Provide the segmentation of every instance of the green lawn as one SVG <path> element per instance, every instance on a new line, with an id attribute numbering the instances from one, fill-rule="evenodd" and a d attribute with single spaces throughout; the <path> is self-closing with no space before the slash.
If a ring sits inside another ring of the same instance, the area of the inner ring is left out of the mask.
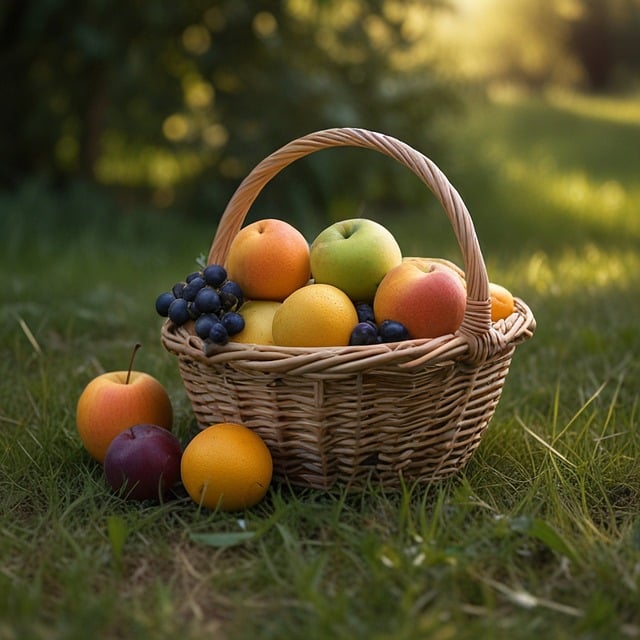
<path id="1" fill-rule="evenodd" d="M 403 639 L 528 638 L 634 638 L 640 635 L 640 437 L 638 410 L 640 334 L 640 105 L 630 101 L 557 96 L 554 100 L 472 105 L 467 119 L 442 132 L 450 140 L 448 156 L 435 158 L 464 197 L 475 220 L 491 278 L 508 286 L 531 305 L 539 325 L 533 340 L 518 347 L 498 411 L 476 455 L 457 479 L 385 493 L 378 486 L 358 495 L 273 487 L 264 502 L 244 514 L 217 514 L 198 510 L 183 494 L 163 505 L 124 503 L 106 488 L 101 471 L 82 449 L 73 424 L 76 400 L 88 380 L 104 370 L 125 368 L 134 342 L 142 342 L 136 365 L 164 381 L 174 403 L 177 433 L 185 443 L 193 432 L 193 421 L 174 359 L 160 346 L 154 296 L 193 267 L 195 258 L 208 249 L 214 228 L 157 214 L 119 215 L 93 193 L 80 189 L 60 200 L 32 185 L 17 197 L 0 196 L 0 279 L 3 295 L 0 320 L 0 639 L 59 638 L 333 638 Z M 407 254 L 457 256 L 448 227 L 427 194 L 425 210 L 387 218 Z"/>

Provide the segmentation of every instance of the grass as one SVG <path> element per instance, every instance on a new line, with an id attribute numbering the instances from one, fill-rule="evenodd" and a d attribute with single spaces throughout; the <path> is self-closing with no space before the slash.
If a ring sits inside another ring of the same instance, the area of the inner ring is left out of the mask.
<path id="1" fill-rule="evenodd" d="M 477 105 L 466 121 L 450 132 L 450 156 L 437 160 L 462 193 L 473 215 L 492 279 L 505 283 L 533 307 L 539 327 L 533 341 L 518 347 L 498 411 L 477 453 L 459 477 L 439 484 L 386 492 L 376 485 L 361 494 L 329 493 L 273 486 L 265 502 L 243 514 L 201 512 L 179 489 L 175 499 L 162 505 L 124 503 L 107 490 L 101 472 L 80 446 L 74 423 L 75 402 L 86 382 L 100 371 L 125 367 L 134 342 L 143 343 L 136 365 L 164 381 L 175 405 L 177 434 L 185 441 L 195 428 L 174 360 L 160 347 L 154 296 L 186 271 L 210 243 L 212 228 L 155 214 L 124 215 L 81 189 L 60 200 L 32 185 L 17 196 L 2 196 L 0 275 L 4 297 L 0 320 L 0 638 L 301 638 L 447 639 L 456 638 L 632 638 L 640 636 L 640 480 L 639 389 L 640 233 L 639 129 L 628 103 L 605 104 L 563 96 L 561 100 Z M 456 256 L 447 227 L 429 203 L 426 211 L 388 219 L 407 254 Z"/>

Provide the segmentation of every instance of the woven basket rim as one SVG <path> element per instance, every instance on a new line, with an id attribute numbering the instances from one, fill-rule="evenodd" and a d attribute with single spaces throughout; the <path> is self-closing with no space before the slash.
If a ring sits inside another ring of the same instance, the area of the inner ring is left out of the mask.
<path id="1" fill-rule="evenodd" d="M 531 310 L 520 298 L 515 298 L 516 309 L 509 317 L 494 324 L 490 332 L 491 340 L 484 343 L 486 347 L 479 358 L 479 351 L 472 352 L 472 337 L 459 332 L 438 337 L 368 345 L 324 347 L 289 347 L 248 343 L 230 342 L 223 346 L 208 344 L 184 327 L 177 327 L 168 319 L 162 326 L 162 341 L 167 350 L 184 357 L 211 365 L 224 363 L 231 364 L 236 368 L 249 368 L 256 371 L 285 373 L 335 375 L 361 372 L 374 367 L 394 366 L 404 370 L 456 360 L 467 360 L 474 363 L 492 358 L 496 354 L 530 338 L 535 330 L 535 319 Z"/>

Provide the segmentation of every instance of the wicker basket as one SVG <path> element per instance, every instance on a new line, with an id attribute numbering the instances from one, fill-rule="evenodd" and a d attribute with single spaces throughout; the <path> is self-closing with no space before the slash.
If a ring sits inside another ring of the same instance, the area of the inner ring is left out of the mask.
<path id="1" fill-rule="evenodd" d="M 387 344 L 328 348 L 293 348 L 232 343 L 204 351 L 201 339 L 167 320 L 161 330 L 164 348 L 177 356 L 181 375 L 200 427 L 223 421 L 239 422 L 256 431 L 266 442 L 274 459 L 274 479 L 325 490 L 335 485 L 362 488 L 372 480 L 394 488 L 402 482 L 427 482 L 443 479 L 459 471 L 474 453 L 496 409 L 516 345 L 534 335 L 535 319 L 523 300 L 516 299 L 516 311 L 507 319 L 491 324 L 488 276 L 472 220 L 458 193 L 431 160 L 397 139 L 362 129 L 341 128 L 320 131 L 292 141 L 260 162 L 239 186 L 223 214 L 209 253 L 209 263 L 224 263 L 229 247 L 261 189 L 282 169 L 302 157 L 325 148 L 351 146 L 375 150 L 393 158 L 415 173 L 438 199 L 450 221 L 462 253 L 467 284 L 467 307 L 462 325 L 455 335 Z"/>

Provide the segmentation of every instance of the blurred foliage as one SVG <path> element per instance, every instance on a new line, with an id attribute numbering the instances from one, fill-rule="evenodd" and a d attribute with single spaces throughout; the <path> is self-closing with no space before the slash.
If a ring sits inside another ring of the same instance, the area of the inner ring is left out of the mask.
<path id="1" fill-rule="evenodd" d="M 8 0 L 0 6 L 0 75 L 12 94 L 0 104 L 3 154 L 0 183 L 10 187 L 35 174 L 61 186 L 78 177 L 117 188 L 122 198 L 150 198 L 157 205 L 180 204 L 187 209 L 217 214 L 241 178 L 261 159 L 289 140 L 314 130 L 336 126 L 358 126 L 384 131 L 427 149 L 435 145 L 434 117 L 456 105 L 455 95 L 423 55 L 418 66 L 413 52 L 428 32 L 430 17 L 447 9 L 442 0 L 349 0 L 345 2 L 326 0 L 184 0 L 178 3 L 152 3 L 136 0 L 115 6 L 106 0 Z M 404 179 L 402 172 L 389 171 L 388 164 L 355 160 L 347 153 L 293 167 L 282 180 L 278 201 L 291 207 L 328 206 L 328 195 L 355 193 L 377 200 L 391 199 Z M 422 27 L 410 20 L 417 12 L 422 16 Z"/>
<path id="2" fill-rule="evenodd" d="M 0 75 L 6 94 L 0 104 L 0 189 L 14 189 L 33 178 L 60 189 L 80 180 L 109 190 L 122 206 L 143 202 L 217 220 L 235 187 L 254 165 L 278 147 L 303 134 L 328 127 L 355 126 L 378 130 L 405 140 L 440 163 L 446 151 L 444 134 L 452 114 L 460 113 L 462 84 L 522 83 L 537 90 L 555 84 L 603 89 L 637 78 L 640 62 L 640 0 L 405 0 L 184 0 L 176 4 L 135 0 L 116 6 L 106 0 L 4 0 L 0 5 Z M 259 215 L 283 215 L 301 224 L 358 214 L 363 206 L 392 212 L 424 202 L 423 188 L 408 171 L 385 158 L 360 150 L 340 149 L 297 162 L 263 190 Z"/>
<path id="3" fill-rule="evenodd" d="M 507 3 L 500 0 L 456 0 L 457 13 L 443 23 L 440 35 L 441 44 L 451 50 L 451 58 L 465 77 L 476 82 L 519 84 L 537 90 L 553 85 L 598 92 L 631 87 L 637 90 L 637 80 L 640 70 L 640 0 L 511 0 Z"/>

